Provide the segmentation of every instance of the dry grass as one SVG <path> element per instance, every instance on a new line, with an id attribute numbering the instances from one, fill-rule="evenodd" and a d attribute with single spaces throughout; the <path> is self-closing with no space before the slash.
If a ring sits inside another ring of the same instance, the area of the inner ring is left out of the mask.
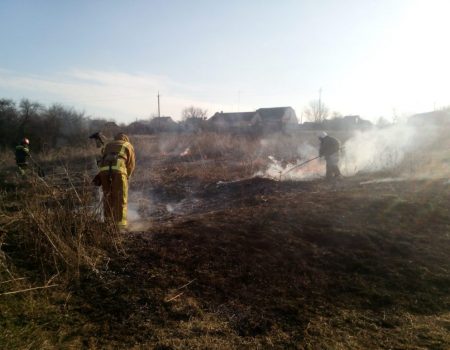
<path id="1" fill-rule="evenodd" d="M 317 349 L 424 348 L 445 349 L 450 342 L 448 335 L 448 234 L 448 189 L 439 182 L 387 183 L 360 185 L 365 179 L 348 179 L 336 184 L 321 182 L 277 182 L 266 179 L 219 183 L 249 177 L 266 166 L 268 154 L 281 159 L 298 156 L 299 140 L 317 142 L 314 132 L 290 138 L 276 136 L 261 140 L 212 134 L 144 136 L 131 137 L 137 153 L 138 166 L 130 187 L 155 207 L 178 202 L 183 212 L 160 216 L 154 211 L 142 211 L 150 230 L 120 237 L 113 228 L 102 224 L 94 203 L 88 175 L 79 175 L 96 152 L 95 148 L 46 155 L 40 158 L 45 168 L 64 165 L 72 181 L 53 183 L 53 177 L 46 178 L 48 186 L 39 179 L 20 184 L 0 179 L 3 190 L 0 213 L 0 293 L 43 287 L 47 288 L 0 296 L 0 348 L 148 348 L 171 349 L 204 348 L 290 348 Z M 180 156 L 188 147 L 191 151 L 187 156 Z"/>
<path id="2" fill-rule="evenodd" d="M 3 169 L 9 168 L 15 165 L 15 156 L 13 151 L 11 150 L 2 150 L 4 151 L 0 151 L 0 167 Z"/>
<path id="3" fill-rule="evenodd" d="M 137 154 L 137 158 L 144 161 L 151 157 L 171 156 L 174 157 L 185 157 L 186 160 L 191 160 L 219 158 L 225 157 L 235 159 L 239 159 L 255 152 L 258 146 L 258 141 L 243 137 L 238 137 L 229 135 L 212 133 L 203 133 L 199 134 L 163 134 L 156 136 L 134 136 L 131 140 L 135 148 Z"/>
<path id="4" fill-rule="evenodd" d="M 46 150 L 40 153 L 36 156 L 38 160 L 48 163 L 62 162 L 69 162 L 78 159 L 86 157 L 94 157 L 100 152 L 95 146 L 93 142 L 88 142 L 82 147 L 74 147 L 66 146 L 59 148 L 54 148 Z M 31 153 L 33 150 L 31 147 Z"/>
<path id="5" fill-rule="evenodd" d="M 67 181 L 68 186 L 53 186 L 44 179 L 30 175 L 25 179 L 15 177 L 12 168 L 7 179 L 2 178 L 2 188 L 9 189 L 0 194 L 0 320 L 0 348 L 52 348 L 71 332 L 66 323 L 68 318 L 70 301 L 74 292 L 83 290 L 84 286 L 83 281 L 87 278 L 100 279 L 112 258 L 122 253 L 121 246 L 122 238 L 116 229 L 101 222 L 98 209 L 95 205 L 92 189 L 89 183 L 70 185 L 73 181 Z M 47 324 L 53 325 L 49 330 Z"/>
<path id="6" fill-rule="evenodd" d="M 79 279 L 82 269 L 97 270 L 107 256 L 106 251 L 117 250 L 119 241 L 117 231 L 101 222 L 98 209 L 95 204 L 91 187 L 78 187 L 56 188 L 51 186 L 42 179 L 36 177 L 22 183 L 22 188 L 16 193 L 3 198 L 1 230 L 7 234 L 5 240 L 10 248 L 12 254 L 20 255 L 26 252 L 26 260 L 42 267 L 44 274 L 55 273 L 59 275 L 64 274 L 68 280 Z M 13 211 L 18 205 L 21 211 Z"/>

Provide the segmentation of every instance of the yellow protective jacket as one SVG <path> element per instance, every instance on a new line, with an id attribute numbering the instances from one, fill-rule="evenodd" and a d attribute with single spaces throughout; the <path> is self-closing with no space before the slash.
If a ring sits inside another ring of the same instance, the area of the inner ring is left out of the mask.
<path id="1" fill-rule="evenodd" d="M 105 146 L 102 157 L 99 164 L 100 172 L 118 172 L 127 175 L 128 179 L 133 173 L 135 168 L 135 152 L 133 147 L 128 138 L 125 134 L 118 134 L 113 141 L 110 142 Z"/>

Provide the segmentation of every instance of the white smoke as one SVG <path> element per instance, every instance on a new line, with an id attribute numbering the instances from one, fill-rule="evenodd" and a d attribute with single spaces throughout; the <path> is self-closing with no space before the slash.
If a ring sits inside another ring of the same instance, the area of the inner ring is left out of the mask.
<path id="1" fill-rule="evenodd" d="M 142 231 L 148 229 L 150 225 L 149 219 L 142 217 L 142 213 L 145 213 L 149 211 L 152 205 L 152 204 L 146 197 L 143 192 L 137 191 L 129 191 L 128 211 L 127 217 L 128 221 L 128 229 L 131 231 Z"/>
<path id="2" fill-rule="evenodd" d="M 287 163 L 276 159 L 272 156 L 269 156 L 269 163 L 267 168 L 265 171 L 256 173 L 255 176 L 267 177 L 278 180 L 311 180 L 319 178 L 324 175 L 325 163 L 319 159 L 316 159 L 309 161 L 311 158 L 308 159 L 304 158 L 299 159 L 291 163 Z M 316 156 L 312 158 L 317 157 L 317 149 L 316 152 Z"/>
<path id="3" fill-rule="evenodd" d="M 301 161 L 305 161 L 313 158 L 318 156 L 318 149 L 310 144 L 306 142 L 304 142 L 297 148 L 297 152 Z"/>
<path id="4" fill-rule="evenodd" d="M 417 127 L 402 123 L 382 128 L 375 128 L 365 131 L 358 131 L 348 140 L 344 143 L 343 148 L 340 165 L 341 171 L 343 175 L 350 176 L 360 173 L 369 173 L 397 169 L 405 160 L 405 156 L 414 161 L 414 155 L 418 152 L 428 147 L 432 142 L 435 135 L 436 129 L 430 126 L 425 130 L 421 130 Z"/>
<path id="5" fill-rule="evenodd" d="M 363 131 L 356 131 L 348 140 L 343 143 L 339 166 L 343 176 L 352 176 L 358 173 L 370 173 L 393 170 L 397 170 L 398 175 L 411 177 L 411 173 L 406 174 L 405 164 L 408 159 L 416 170 L 417 165 L 423 161 L 419 158 L 424 156 L 424 150 L 428 150 L 435 140 L 437 129 L 430 125 L 423 128 L 402 123 L 380 128 L 375 128 Z M 318 156 L 318 145 L 314 146 L 309 143 L 302 143 L 297 150 L 298 158 L 285 163 L 270 156 L 267 170 L 254 175 L 268 177 L 280 180 L 310 180 L 325 176 L 325 162 L 322 158 L 305 162 Z M 340 137 L 339 132 L 330 132 L 331 136 Z"/>

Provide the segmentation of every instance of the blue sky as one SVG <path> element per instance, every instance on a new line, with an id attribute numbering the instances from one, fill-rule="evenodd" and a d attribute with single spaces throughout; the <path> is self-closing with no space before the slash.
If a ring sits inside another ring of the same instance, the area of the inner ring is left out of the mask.
<path id="1" fill-rule="evenodd" d="M 447 16 L 450 11 L 450 2 L 443 0 L 331 0 L 303 1 L 299 0 L 163 1 L 100 1 L 0 0 L 0 97 L 18 99 L 25 97 L 48 104 L 59 103 L 74 107 L 96 117 L 114 118 L 122 123 L 152 116 L 158 111 L 156 95 L 160 90 L 162 114 L 180 118 L 182 108 L 192 105 L 207 109 L 210 115 L 217 111 L 254 110 L 261 107 L 292 105 L 299 116 L 310 100 L 316 99 L 321 87 L 323 100 L 331 110 L 346 114 L 357 114 L 369 119 L 427 111 L 450 104 L 448 91 L 450 52 L 447 44 L 450 26 Z"/>

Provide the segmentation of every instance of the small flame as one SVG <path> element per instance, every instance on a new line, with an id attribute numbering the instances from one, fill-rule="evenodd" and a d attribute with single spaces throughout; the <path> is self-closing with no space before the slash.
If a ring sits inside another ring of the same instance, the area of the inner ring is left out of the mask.
<path id="1" fill-rule="evenodd" d="M 184 151 L 180 153 L 181 158 L 182 157 L 189 156 L 191 154 L 191 150 L 190 147 L 187 147 Z"/>
<path id="2" fill-rule="evenodd" d="M 267 169 L 263 172 L 259 172 L 254 176 L 259 176 L 277 179 L 278 180 L 310 180 L 322 177 L 324 173 L 325 166 L 322 161 L 318 159 L 299 167 L 296 166 L 306 161 L 303 159 L 298 159 L 294 162 L 281 161 L 272 156 L 268 156 L 270 161 Z"/>

